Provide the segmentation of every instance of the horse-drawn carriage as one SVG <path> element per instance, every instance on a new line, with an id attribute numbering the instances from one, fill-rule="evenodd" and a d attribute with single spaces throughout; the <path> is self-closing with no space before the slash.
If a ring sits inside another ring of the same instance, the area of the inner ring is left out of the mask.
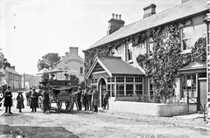
<path id="1" fill-rule="evenodd" d="M 57 108 L 59 111 L 62 107 L 63 102 L 65 105 L 65 109 L 70 111 L 73 110 L 73 106 L 76 101 L 76 96 L 75 89 L 77 89 L 77 87 L 76 82 L 75 82 L 68 80 L 46 80 L 39 83 L 43 84 L 43 85 L 48 88 L 50 103 L 50 107 L 52 107 L 52 104 L 55 103 L 57 107 Z"/>

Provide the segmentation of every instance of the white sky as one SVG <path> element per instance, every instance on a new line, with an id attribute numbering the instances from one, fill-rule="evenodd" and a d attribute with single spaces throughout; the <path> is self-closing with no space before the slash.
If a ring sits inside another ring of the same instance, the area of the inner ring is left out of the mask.
<path id="1" fill-rule="evenodd" d="M 121 14 L 122 18 L 125 22 L 125 25 L 141 20 L 143 16 L 143 8 L 152 3 L 157 4 L 156 11 L 159 12 L 171 7 L 181 4 L 181 0 L 0 0 L 0 46 L 5 56 L 11 64 L 16 67 L 16 71 L 20 73 L 35 74 L 37 73 L 37 61 L 44 55 L 51 52 L 57 52 L 60 56 L 64 56 L 65 52 L 69 52 L 69 46 L 79 47 L 79 55 L 84 58 L 82 50 L 86 49 L 100 39 L 105 36 L 108 28 L 108 20 L 112 18 L 112 13 Z"/>

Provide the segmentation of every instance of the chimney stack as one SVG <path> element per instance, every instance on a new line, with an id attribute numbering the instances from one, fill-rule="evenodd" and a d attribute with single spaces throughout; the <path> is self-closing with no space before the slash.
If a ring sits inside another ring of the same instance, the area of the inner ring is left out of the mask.
<path id="1" fill-rule="evenodd" d="M 66 57 L 69 56 L 69 52 L 65 52 L 65 55 Z"/>
<path id="2" fill-rule="evenodd" d="M 15 66 L 11 66 L 12 69 L 15 70 Z"/>
<path id="3" fill-rule="evenodd" d="M 156 5 L 154 4 L 150 4 L 150 5 L 145 7 L 144 9 L 143 7 L 144 13 L 143 19 L 144 18 L 146 18 L 154 14 L 156 14 Z"/>
<path id="4" fill-rule="evenodd" d="M 122 27 L 123 27 L 125 22 L 122 20 L 121 19 L 121 15 L 119 14 L 120 15 L 116 14 L 113 13 L 112 15 L 112 19 L 111 19 L 108 21 L 109 25 L 107 33 L 107 35 L 109 35 L 116 31 Z"/>
<path id="5" fill-rule="evenodd" d="M 71 57 L 73 55 L 78 55 L 78 47 L 69 47 Z"/>

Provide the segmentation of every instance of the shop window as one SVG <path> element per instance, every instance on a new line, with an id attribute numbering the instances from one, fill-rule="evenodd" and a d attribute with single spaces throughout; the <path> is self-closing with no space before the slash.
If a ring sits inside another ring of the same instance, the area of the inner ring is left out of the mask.
<path id="1" fill-rule="evenodd" d="M 187 98 L 187 93 L 189 93 L 189 97 L 191 98 L 195 98 L 197 97 L 196 86 L 196 74 L 186 74 L 188 75 L 183 75 L 181 78 L 182 89 L 181 94 L 181 98 Z"/>
<path id="2" fill-rule="evenodd" d="M 190 49 L 192 49 L 192 48 L 194 45 L 192 40 L 193 34 L 194 36 L 194 31 L 193 26 L 187 26 L 182 28 L 181 29 L 181 41 L 182 51 Z"/>
<path id="3" fill-rule="evenodd" d="M 117 97 L 124 97 L 124 84 L 118 84 L 117 83 L 116 88 Z"/>
<path id="4" fill-rule="evenodd" d="M 133 84 L 127 84 L 126 87 L 126 97 L 132 97 L 133 95 Z"/>
<path id="5" fill-rule="evenodd" d="M 142 93 L 143 89 L 142 84 L 136 84 L 136 93 L 138 96 L 142 96 Z"/>
<path id="6" fill-rule="evenodd" d="M 126 82 L 133 82 L 133 77 L 126 77 Z"/>
<path id="7" fill-rule="evenodd" d="M 116 82 L 124 82 L 124 77 L 116 77 Z"/>

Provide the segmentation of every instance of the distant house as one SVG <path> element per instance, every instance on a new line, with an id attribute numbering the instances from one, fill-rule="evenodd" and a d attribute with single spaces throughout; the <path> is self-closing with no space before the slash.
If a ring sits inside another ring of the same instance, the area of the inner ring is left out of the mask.
<path id="1" fill-rule="evenodd" d="M 11 87 L 11 90 L 20 90 L 22 88 L 21 81 L 21 75 L 16 71 L 14 66 L 9 67 L 11 68 L 7 67 L 6 66 L 5 73 L 5 77 L 4 77 L 7 83 L 7 85 Z"/>
<path id="2" fill-rule="evenodd" d="M 56 79 L 58 79 L 59 81 L 59 79 L 63 80 L 64 79 L 70 79 L 68 78 L 70 74 L 71 75 L 75 75 L 79 78 L 80 82 L 84 81 L 84 61 L 78 54 L 78 47 L 70 47 L 69 49 L 70 51 L 65 53 L 67 54 L 64 56 L 62 56 L 62 60 L 61 61 L 56 67 L 56 69 L 63 70 L 64 70 L 64 72 L 58 73 L 56 75 Z M 66 76 L 67 74 L 68 76 Z"/>
<path id="3" fill-rule="evenodd" d="M 100 93 L 101 99 L 103 90 L 104 88 L 110 92 L 110 96 L 115 98 L 117 100 L 121 100 L 136 101 L 144 95 L 151 99 L 153 95 L 153 87 L 150 79 L 144 74 L 145 70 L 138 65 L 136 58 L 141 54 L 147 54 L 150 56 L 153 54 L 154 40 L 149 34 L 152 29 L 161 28 L 162 39 L 163 43 L 168 40 L 170 35 L 169 26 L 176 24 L 178 26 L 179 34 L 179 44 L 181 47 L 181 54 L 191 53 L 195 42 L 201 37 L 205 38 L 206 36 L 207 28 L 204 20 L 208 11 L 207 0 L 182 0 L 181 4 L 156 14 L 156 5 L 152 4 L 144 8 L 144 15 L 143 19 L 131 24 L 124 26 L 125 22 L 121 19 L 121 15 L 113 14 L 113 18 L 108 21 L 109 23 L 108 34 L 84 51 L 85 55 L 85 68 L 86 78 L 90 85 L 96 85 Z M 192 104 L 194 108 L 193 111 L 199 111 L 202 107 L 205 99 L 206 87 L 206 65 L 204 61 L 203 63 L 191 63 L 179 70 L 179 75 L 176 82 L 175 95 L 181 100 L 187 103 L 186 94 L 189 93 L 189 97 L 193 100 Z"/>

